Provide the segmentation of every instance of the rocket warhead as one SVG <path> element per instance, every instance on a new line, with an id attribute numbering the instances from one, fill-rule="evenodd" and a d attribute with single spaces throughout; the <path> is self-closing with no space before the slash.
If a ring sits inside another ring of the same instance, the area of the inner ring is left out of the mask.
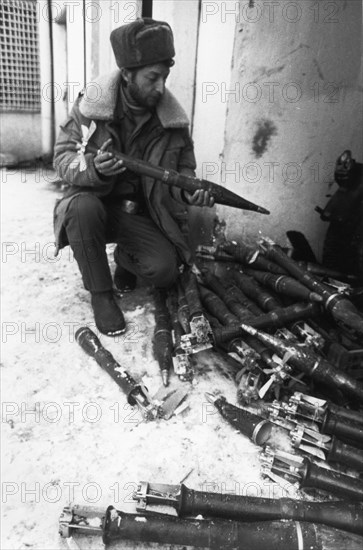
<path id="1" fill-rule="evenodd" d="M 268 346 L 280 351 L 285 350 L 289 347 L 288 343 L 265 332 L 257 329 L 251 326 L 244 323 L 241 323 L 239 326 L 246 332 L 251 335 L 256 337 Z"/>
<path id="2" fill-rule="evenodd" d="M 292 358 L 296 356 L 300 356 L 303 352 L 301 348 L 295 345 L 294 342 L 290 342 L 289 340 L 282 340 L 265 332 L 256 329 L 246 324 L 241 324 L 240 326 L 242 330 L 243 330 L 249 334 L 256 337 L 265 344 L 269 347 L 273 349 L 278 355 L 282 356 L 284 353 L 289 352 L 292 354 Z"/>
<path id="3" fill-rule="evenodd" d="M 161 370 L 161 375 L 163 384 L 165 387 L 169 386 L 169 370 L 165 369 Z"/>
<path id="4" fill-rule="evenodd" d="M 249 325 L 243 323 L 239 325 L 244 331 L 253 336 L 259 335 L 258 334 L 258 330 Z"/>
<path id="5" fill-rule="evenodd" d="M 205 397 L 209 403 L 214 404 L 223 396 L 215 394 L 214 394 L 210 392 L 205 392 Z"/>
<path id="6" fill-rule="evenodd" d="M 270 211 L 260 206 L 256 206 L 256 211 L 263 214 L 269 215 L 270 213 Z M 251 202 L 250 204 L 252 204 Z"/>

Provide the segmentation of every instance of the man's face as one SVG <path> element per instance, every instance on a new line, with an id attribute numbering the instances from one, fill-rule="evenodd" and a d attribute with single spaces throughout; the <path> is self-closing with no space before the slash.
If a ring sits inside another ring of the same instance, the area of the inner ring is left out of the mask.
<path id="1" fill-rule="evenodd" d="M 170 71 L 168 67 L 162 63 L 158 63 L 158 64 L 146 66 L 135 71 L 127 71 L 128 81 L 127 89 L 131 97 L 141 106 L 151 109 L 155 107 L 165 92 L 165 83 Z"/>

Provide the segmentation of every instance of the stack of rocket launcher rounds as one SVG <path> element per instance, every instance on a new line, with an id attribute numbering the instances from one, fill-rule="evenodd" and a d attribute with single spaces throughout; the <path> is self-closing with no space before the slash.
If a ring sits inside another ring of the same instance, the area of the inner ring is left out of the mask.
<path id="1" fill-rule="evenodd" d="M 168 292 L 157 292 L 156 299 L 154 350 L 162 371 L 163 381 L 167 385 L 172 365 L 181 379 L 190 380 L 198 373 L 198 351 L 212 347 L 224 357 L 228 353 L 233 359 L 229 363 L 235 370 L 238 407 L 226 402 L 222 396 L 205 394 L 229 423 L 264 449 L 261 455 L 263 473 L 275 480 L 297 482 L 300 488 L 315 488 L 349 500 L 363 500 L 363 483 L 359 478 L 363 465 L 363 368 L 363 315 L 355 296 L 361 294 L 352 285 L 353 277 L 326 270 L 321 266 L 293 261 L 279 246 L 266 239 L 255 248 L 239 243 L 225 242 L 217 247 L 197 247 L 198 273 L 187 271 L 182 274 L 176 287 Z M 265 420 L 288 430 L 291 443 L 291 454 L 275 448 Z M 245 406 L 259 414 L 248 417 Z M 323 461 L 323 468 L 315 464 Z"/>
<path id="2" fill-rule="evenodd" d="M 241 400 L 248 402 L 256 398 L 277 398 L 286 391 L 290 394 L 297 389 L 324 392 L 339 402 L 350 399 L 356 403 L 363 401 L 363 387 L 359 378 L 363 376 L 363 312 L 354 300 L 355 295 L 360 296 L 359 290 L 336 280 L 344 275 L 326 270 L 320 266 L 294 261 L 278 246 L 266 239 L 256 248 L 239 243 L 225 242 L 217 247 L 198 247 L 197 251 L 199 274 L 187 270 L 180 277 L 177 285 L 168 292 L 159 291 L 155 293 L 155 319 L 154 352 L 161 366 L 165 386 L 174 360 L 174 365 L 181 364 L 178 374 L 185 368 L 187 378 L 192 375 L 191 358 L 195 359 L 195 353 L 212 345 L 216 349 L 237 355 L 241 364 Z M 224 276 L 215 276 L 220 266 Z"/>

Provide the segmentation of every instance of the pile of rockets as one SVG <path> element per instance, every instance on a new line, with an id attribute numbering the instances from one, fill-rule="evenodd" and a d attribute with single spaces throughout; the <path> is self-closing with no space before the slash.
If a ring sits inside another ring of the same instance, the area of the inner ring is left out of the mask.
<path id="1" fill-rule="evenodd" d="M 141 483 L 134 495 L 136 514 L 128 514 L 110 506 L 106 511 L 76 506 L 65 508 L 60 519 L 60 534 L 69 538 L 75 533 L 101 534 L 105 543 L 122 539 L 213 548 L 257 550 L 298 550 L 304 548 L 315 550 L 361 549 L 363 544 L 363 414 L 363 320 L 361 290 L 353 277 L 329 271 L 319 266 L 293 260 L 277 245 L 268 239 L 261 239 L 257 247 L 225 241 L 217 247 L 197 247 L 198 267 L 183 272 L 172 290 L 155 292 L 155 326 L 152 349 L 160 367 L 163 384 L 167 388 L 172 371 L 182 380 L 187 382 L 198 376 L 198 352 L 212 348 L 226 358 L 235 372 L 238 406 L 231 404 L 219 393 L 205 393 L 206 399 L 213 404 L 227 422 L 262 449 L 260 456 L 263 475 L 282 485 L 310 491 L 325 499 L 318 502 L 291 498 L 272 499 L 194 491 L 183 484 L 173 485 Z M 76 340 L 113 378 L 125 393 L 130 404 L 138 406 L 145 419 L 168 418 L 172 414 L 166 402 L 151 396 L 143 384 L 136 381 L 108 352 L 88 327 L 77 330 Z M 277 447 L 273 436 L 280 428 L 290 435 L 291 453 Z M 174 394 L 174 407 L 188 393 Z M 216 276 L 219 266 L 222 276 Z"/>

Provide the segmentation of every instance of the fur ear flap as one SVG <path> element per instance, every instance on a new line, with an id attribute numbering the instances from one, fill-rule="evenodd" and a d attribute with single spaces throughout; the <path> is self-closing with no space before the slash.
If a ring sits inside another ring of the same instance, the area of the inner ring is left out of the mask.
<path id="1" fill-rule="evenodd" d="M 156 108 L 157 114 L 161 123 L 164 128 L 187 128 L 189 125 L 189 120 L 186 113 L 172 93 L 167 89 L 166 89 L 164 94 L 162 98 Z"/>

